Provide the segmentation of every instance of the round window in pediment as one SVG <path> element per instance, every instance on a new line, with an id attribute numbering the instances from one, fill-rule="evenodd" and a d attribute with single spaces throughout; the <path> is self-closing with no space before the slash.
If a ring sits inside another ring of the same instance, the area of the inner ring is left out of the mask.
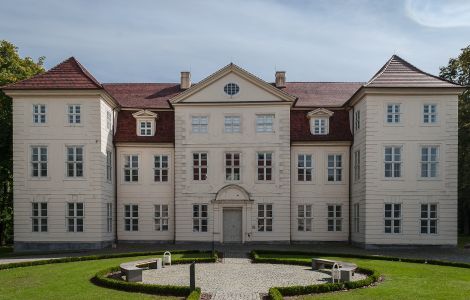
<path id="1" fill-rule="evenodd" d="M 239 91 L 240 90 L 239 86 L 235 83 L 229 83 L 224 86 L 224 92 L 229 95 L 231 96 L 236 95 Z"/>

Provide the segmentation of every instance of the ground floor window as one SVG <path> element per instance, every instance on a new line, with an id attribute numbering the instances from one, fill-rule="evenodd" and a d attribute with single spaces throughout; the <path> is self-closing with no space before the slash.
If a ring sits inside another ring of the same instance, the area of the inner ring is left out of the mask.
<path id="1" fill-rule="evenodd" d="M 130 205 L 125 205 L 125 213 L 124 217 L 125 225 L 125 231 L 138 231 L 139 225 L 138 205 L 132 204 L 133 205 L 129 204 Z"/>
<path id="2" fill-rule="evenodd" d="M 328 231 L 336 232 L 337 231 L 342 231 L 342 206 L 340 205 L 328 205 L 328 227 Z"/>
<path id="3" fill-rule="evenodd" d="M 208 205 L 206 204 L 194 204 L 193 207 L 193 232 L 207 232 L 208 228 Z"/>
<path id="4" fill-rule="evenodd" d="M 420 223 L 421 231 L 419 231 L 423 234 L 437 234 L 437 220 L 438 222 L 437 213 L 437 204 L 421 204 L 421 214 Z"/>
<path id="5" fill-rule="evenodd" d="M 47 207 L 47 203 L 43 202 L 39 203 L 35 202 L 36 203 L 32 203 L 32 231 L 35 232 L 47 232 L 48 230 L 48 222 L 47 215 L 48 217 Z"/>
<path id="6" fill-rule="evenodd" d="M 107 232 L 109 233 L 113 231 L 113 225 L 112 220 L 113 222 L 113 216 L 112 203 L 107 203 L 106 206 L 107 216 L 106 220 L 107 228 Z"/>
<path id="7" fill-rule="evenodd" d="M 67 203 L 67 224 L 68 232 L 83 232 L 84 230 L 84 204 L 82 203 Z"/>
<path id="8" fill-rule="evenodd" d="M 384 227 L 385 233 L 400 233 L 401 231 L 401 204 L 398 204 L 386 203 L 384 208 L 385 210 L 385 229 Z"/>
<path id="9" fill-rule="evenodd" d="M 298 205 L 298 231 L 312 231 L 312 205 Z"/>
<path id="10" fill-rule="evenodd" d="M 155 205 L 155 211 L 154 220 L 155 230 L 158 231 L 168 231 L 169 217 L 168 209 L 168 205 Z"/>
<path id="11" fill-rule="evenodd" d="M 359 233 L 360 231 L 360 222 L 359 207 L 359 203 L 355 203 L 353 207 L 353 220 L 354 232 Z"/>
<path id="12" fill-rule="evenodd" d="M 258 204 L 258 231 L 261 232 L 271 232 L 272 230 L 273 215 L 272 204 Z"/>

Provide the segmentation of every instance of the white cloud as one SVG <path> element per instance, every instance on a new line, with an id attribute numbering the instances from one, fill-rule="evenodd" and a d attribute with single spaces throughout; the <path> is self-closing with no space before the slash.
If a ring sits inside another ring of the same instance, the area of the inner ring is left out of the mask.
<path id="1" fill-rule="evenodd" d="M 407 15 L 414 21 L 424 26 L 441 28 L 462 27 L 470 27 L 470 1 L 466 0 L 407 0 L 405 6 Z"/>

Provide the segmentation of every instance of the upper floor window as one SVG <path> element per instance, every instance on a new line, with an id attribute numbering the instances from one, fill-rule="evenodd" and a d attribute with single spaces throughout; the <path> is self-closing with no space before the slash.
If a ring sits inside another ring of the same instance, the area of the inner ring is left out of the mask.
<path id="1" fill-rule="evenodd" d="M 437 122 L 437 105 L 435 104 L 427 104 L 423 105 L 423 123 L 428 124 L 432 124 Z"/>
<path id="2" fill-rule="evenodd" d="M 272 230 L 273 218 L 273 213 L 272 204 L 258 204 L 258 231 L 261 232 L 271 232 Z"/>
<path id="3" fill-rule="evenodd" d="M 437 146 L 425 146 L 421 147 L 421 177 L 426 178 L 434 178 L 438 176 L 439 151 Z"/>
<path id="4" fill-rule="evenodd" d="M 139 178 L 139 160 L 138 155 L 125 155 L 124 158 L 125 163 L 124 164 L 124 181 L 127 182 L 137 182 Z"/>
<path id="5" fill-rule="evenodd" d="M 112 203 L 106 203 L 106 209 L 107 213 L 106 216 L 106 222 L 107 232 L 109 233 L 113 231 L 113 214 Z"/>
<path id="6" fill-rule="evenodd" d="M 208 228 L 208 208 L 207 204 L 194 204 L 193 207 L 193 232 L 207 232 Z"/>
<path id="7" fill-rule="evenodd" d="M 309 119 L 310 131 L 312 135 L 325 135 L 329 134 L 329 128 L 330 118 L 333 116 L 334 112 L 324 108 L 319 108 L 309 112 L 306 117 Z"/>
<path id="8" fill-rule="evenodd" d="M 106 114 L 106 120 L 107 128 L 109 131 L 112 127 L 112 115 L 110 111 L 107 111 Z"/>
<path id="9" fill-rule="evenodd" d="M 136 120 L 136 132 L 137 136 L 152 136 L 155 134 L 156 128 L 156 120 L 159 116 L 157 114 L 151 111 L 147 110 L 142 110 L 134 113 L 132 115 Z M 110 112 L 108 121 L 109 123 L 109 129 L 111 129 L 112 123 L 112 115 Z"/>
<path id="10" fill-rule="evenodd" d="M 401 122 L 401 105 L 399 104 L 388 104 L 387 107 L 387 114 L 386 119 L 387 123 L 392 123 L 392 124 Z"/>
<path id="11" fill-rule="evenodd" d="M 313 131 L 315 135 L 324 135 L 328 134 L 328 119 L 326 118 L 314 118 L 313 121 Z"/>
<path id="12" fill-rule="evenodd" d="M 240 179 L 240 153 L 225 153 L 225 177 L 227 181 L 239 181 Z"/>
<path id="13" fill-rule="evenodd" d="M 328 205 L 328 214 L 327 223 L 328 231 L 332 231 L 334 232 L 338 231 L 342 231 L 342 206 L 340 205 Z"/>
<path id="14" fill-rule="evenodd" d="M 112 180 L 112 152 L 110 151 L 106 151 L 106 177 L 107 181 L 111 182 Z"/>
<path id="15" fill-rule="evenodd" d="M 167 182 L 168 180 L 168 156 L 166 155 L 155 155 L 154 158 L 154 181 L 157 182 Z"/>
<path id="16" fill-rule="evenodd" d="M 198 181 L 203 181 L 207 180 L 207 176 L 208 170 L 207 165 L 208 159 L 208 154 L 206 153 L 193 153 L 193 180 Z"/>
<path id="17" fill-rule="evenodd" d="M 385 216 L 385 227 L 384 229 L 385 233 L 400 233 L 401 231 L 401 204 L 396 204 L 386 203 L 384 208 L 385 210 L 384 214 Z"/>
<path id="18" fill-rule="evenodd" d="M 207 133 L 208 131 L 208 117 L 206 116 L 193 116 L 192 119 L 192 132 L 195 133 Z"/>
<path id="19" fill-rule="evenodd" d="M 240 116 L 225 116 L 224 119 L 224 132 L 227 133 L 239 133 L 240 131 Z"/>
<path id="20" fill-rule="evenodd" d="M 147 121 L 141 120 L 137 123 L 139 123 L 139 130 L 140 136 L 152 136 L 153 134 L 153 130 L 152 121 Z"/>
<path id="21" fill-rule="evenodd" d="M 437 204 L 421 204 L 420 226 L 421 228 L 420 232 L 423 234 L 437 234 L 437 223 L 438 219 L 437 214 Z"/>
<path id="22" fill-rule="evenodd" d="M 37 104 L 33 105 L 33 123 L 38 124 L 42 124 L 46 123 L 46 105 L 42 104 Z"/>
<path id="23" fill-rule="evenodd" d="M 67 147 L 67 177 L 83 177 L 83 147 L 79 146 L 69 146 L 71 147 Z"/>
<path id="24" fill-rule="evenodd" d="M 79 105 L 68 105 L 68 120 L 69 124 L 80 124 L 81 122 L 81 106 Z"/>
<path id="25" fill-rule="evenodd" d="M 261 153 L 257 153 L 257 180 L 262 181 L 271 181 L 272 179 L 272 153 L 270 152 L 259 152 Z"/>
<path id="26" fill-rule="evenodd" d="M 133 204 L 129 204 L 124 206 L 124 227 L 125 231 L 138 231 L 139 229 L 139 218 L 138 205 Z"/>
<path id="27" fill-rule="evenodd" d="M 32 204 L 32 231 L 35 232 L 47 232 L 48 230 L 48 218 L 47 204 L 48 203 L 44 202 L 39 203 L 35 202 L 33 203 Z"/>
<path id="28" fill-rule="evenodd" d="M 297 158 L 298 159 L 297 166 L 298 181 L 312 181 L 312 174 L 313 170 L 312 155 L 306 154 L 299 154 Z"/>
<path id="29" fill-rule="evenodd" d="M 402 148 L 398 146 L 394 146 L 390 147 L 385 147 L 384 151 L 384 167 L 385 177 L 388 178 L 400 178 L 401 176 L 402 158 L 401 156 Z"/>
<path id="30" fill-rule="evenodd" d="M 263 115 L 257 115 L 256 118 L 256 132 L 273 132 L 273 125 L 274 115 L 272 114 L 267 114 Z"/>
<path id="31" fill-rule="evenodd" d="M 358 150 L 354 152 L 354 179 L 355 181 L 359 181 L 360 179 L 360 172 L 361 174 L 360 165 L 360 151 Z"/>
<path id="32" fill-rule="evenodd" d="M 156 205 L 154 206 L 155 210 L 154 221 L 155 231 L 168 231 L 169 220 L 168 205 Z"/>
<path id="33" fill-rule="evenodd" d="M 330 182 L 338 182 L 342 181 L 342 155 L 336 155 L 331 154 L 333 155 L 328 155 L 327 170 L 327 180 Z"/>
<path id="34" fill-rule="evenodd" d="M 67 224 L 68 232 L 83 232 L 84 230 L 84 207 L 83 203 L 67 203 Z"/>
<path id="35" fill-rule="evenodd" d="M 32 167 L 31 171 L 31 175 L 34 177 L 47 177 L 48 173 L 48 151 L 47 147 L 43 146 L 44 147 L 39 147 L 33 146 L 31 152 L 32 150 L 31 165 Z"/>
<path id="36" fill-rule="evenodd" d="M 312 205 L 298 205 L 298 231 L 312 231 Z"/>
<path id="37" fill-rule="evenodd" d="M 355 115 L 354 119 L 355 129 L 356 131 L 360 129 L 360 123 L 361 125 L 360 118 L 360 110 L 356 110 L 358 111 L 355 111 Z"/>

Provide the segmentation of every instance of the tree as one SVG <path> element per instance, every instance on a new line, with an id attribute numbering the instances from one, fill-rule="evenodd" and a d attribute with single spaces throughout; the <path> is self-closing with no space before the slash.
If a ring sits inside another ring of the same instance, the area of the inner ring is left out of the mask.
<path id="1" fill-rule="evenodd" d="M 12 99 L 5 95 L 0 89 L 0 245 L 12 242 L 13 234 L 13 193 L 12 189 L 13 185 L 12 158 Z M 21 58 L 18 53 L 18 48 L 8 41 L 2 40 L 0 43 L 0 87 L 12 83 L 29 78 L 40 73 L 44 72 L 43 62 L 45 58 L 41 56 L 36 63 L 31 57 Z"/>
<path id="2" fill-rule="evenodd" d="M 449 59 L 448 66 L 440 68 L 440 77 L 455 82 L 468 88 L 459 96 L 459 122 L 458 120 L 459 134 L 458 161 L 459 170 L 458 173 L 458 190 L 459 212 L 459 230 L 465 234 L 470 234 L 470 45 L 463 49 L 458 57 Z"/>

